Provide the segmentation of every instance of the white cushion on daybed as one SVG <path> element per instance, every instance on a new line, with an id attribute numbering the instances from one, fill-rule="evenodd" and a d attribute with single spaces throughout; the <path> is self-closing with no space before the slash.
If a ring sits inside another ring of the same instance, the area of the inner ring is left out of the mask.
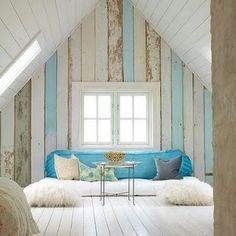
<path id="1" fill-rule="evenodd" d="M 185 181 L 173 180 L 169 182 L 168 182 L 162 190 L 163 191 L 159 192 L 160 196 L 168 202 L 172 204 L 179 205 L 197 205 L 195 206 L 204 205 L 213 205 L 213 191 L 212 187 L 208 184 L 200 181 L 189 180 Z"/>

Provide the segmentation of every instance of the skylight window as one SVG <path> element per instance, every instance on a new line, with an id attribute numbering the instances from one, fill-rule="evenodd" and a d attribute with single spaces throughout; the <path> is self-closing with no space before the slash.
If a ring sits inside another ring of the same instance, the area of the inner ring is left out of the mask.
<path id="1" fill-rule="evenodd" d="M 41 49 L 37 40 L 35 40 L 18 58 L 1 76 L 0 79 L 0 95 L 4 93 L 7 88 L 12 84 L 23 71 L 33 60 L 36 56 L 40 53 Z"/>

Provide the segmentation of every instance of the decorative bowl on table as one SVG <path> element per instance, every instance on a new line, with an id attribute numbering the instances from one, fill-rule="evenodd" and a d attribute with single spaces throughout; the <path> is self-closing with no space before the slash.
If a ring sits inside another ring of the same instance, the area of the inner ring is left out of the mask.
<path id="1" fill-rule="evenodd" d="M 105 156 L 109 161 L 114 162 L 118 162 L 123 160 L 126 154 L 123 152 L 113 151 L 109 151 L 105 153 Z"/>

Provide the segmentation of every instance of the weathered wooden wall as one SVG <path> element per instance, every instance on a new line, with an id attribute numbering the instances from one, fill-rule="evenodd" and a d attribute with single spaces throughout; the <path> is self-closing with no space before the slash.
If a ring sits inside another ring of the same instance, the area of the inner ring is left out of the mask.
<path id="1" fill-rule="evenodd" d="M 32 182 L 36 181 L 44 176 L 44 159 L 48 153 L 55 149 L 77 148 L 80 135 L 78 114 L 80 97 L 72 87 L 72 81 L 95 82 L 93 81 L 131 82 L 160 81 L 160 111 L 154 118 L 158 124 L 154 129 L 155 136 L 154 140 L 155 148 L 165 149 L 178 148 L 185 151 L 193 161 L 195 175 L 204 180 L 206 170 L 207 174 L 212 173 L 212 149 L 205 146 L 211 144 L 210 119 L 211 93 L 206 91 L 197 78 L 183 63 L 163 39 L 153 29 L 132 5 L 129 0 L 101 0 L 94 11 L 84 19 L 80 26 L 59 46 L 57 50 L 42 68 L 32 77 L 31 124 L 31 146 L 32 154 L 31 158 Z M 14 143 L 14 129 L 19 129 L 14 125 L 12 104 L 2 111 L 2 137 L 1 146 L 2 154 L 1 168 L 4 175 L 14 178 L 14 144 L 19 150 L 22 144 Z M 7 133 L 6 125 L 10 126 L 10 133 Z M 210 181 L 210 177 L 205 177 Z"/>
<path id="2" fill-rule="evenodd" d="M 15 166 L 14 170 L 15 174 L 15 181 L 19 184 L 24 187 L 31 183 L 31 81 L 29 81 L 21 90 L 15 97 L 15 108 L 14 112 L 15 116 L 15 122 L 14 145 L 14 153 L 15 159 L 14 157 Z"/>

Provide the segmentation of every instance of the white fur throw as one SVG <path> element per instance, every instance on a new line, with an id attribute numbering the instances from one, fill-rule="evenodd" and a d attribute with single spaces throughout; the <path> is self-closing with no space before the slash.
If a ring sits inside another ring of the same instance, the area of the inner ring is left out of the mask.
<path id="1" fill-rule="evenodd" d="M 58 183 L 44 183 L 38 182 L 30 185 L 25 188 L 24 191 L 28 202 L 30 206 L 45 207 L 70 207 L 78 205 L 79 198 L 75 193 L 74 191 L 64 187 L 62 184 Z"/>
<path id="2" fill-rule="evenodd" d="M 162 188 L 161 197 L 163 198 L 168 202 L 172 204 L 179 205 L 213 205 L 213 191 L 212 187 L 208 184 L 200 181 L 192 180 L 174 180 L 170 182 L 166 184 L 166 185 L 163 190 Z"/>

